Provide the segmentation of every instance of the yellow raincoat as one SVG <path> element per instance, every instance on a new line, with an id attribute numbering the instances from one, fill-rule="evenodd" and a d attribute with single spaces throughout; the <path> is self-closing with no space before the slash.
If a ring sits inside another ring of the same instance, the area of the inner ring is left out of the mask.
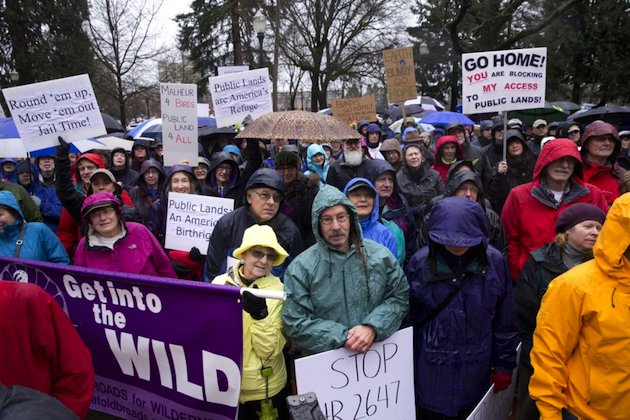
<path id="1" fill-rule="evenodd" d="M 274 299 L 267 299 L 268 316 L 261 320 L 254 320 L 247 312 L 243 311 L 243 366 L 240 399 L 240 403 L 262 400 L 266 398 L 265 389 L 265 379 L 261 375 L 261 368 L 264 362 L 265 367 L 272 367 L 273 372 L 269 379 L 269 397 L 276 395 L 284 388 L 287 382 L 287 374 L 282 350 L 286 342 L 283 333 L 281 315 L 282 301 Z M 255 280 L 249 287 L 257 285 L 259 289 L 279 291 L 284 291 L 284 286 L 278 278 L 270 274 Z M 238 269 L 240 264 L 230 269 L 228 273 L 216 277 L 212 283 L 239 287 L 243 288 Z"/>
<path id="2" fill-rule="evenodd" d="M 630 245 L 630 192 L 617 199 L 610 210 L 593 250 L 595 259 L 575 267 L 551 282 L 542 302 L 538 316 L 531 359 L 534 370 L 529 387 L 530 395 L 537 403 L 542 419 L 561 419 L 561 411 L 563 407 L 580 418 L 597 420 L 630 419 L 630 261 L 624 254 Z"/>

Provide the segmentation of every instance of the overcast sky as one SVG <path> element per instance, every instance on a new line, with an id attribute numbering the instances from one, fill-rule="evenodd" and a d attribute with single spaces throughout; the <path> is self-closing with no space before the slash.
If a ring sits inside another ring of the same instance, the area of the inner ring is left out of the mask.
<path id="1" fill-rule="evenodd" d="M 188 1 L 174 0 L 164 0 L 157 17 L 157 19 L 152 30 L 158 33 L 161 41 L 168 46 L 176 47 L 177 25 L 174 21 L 175 15 L 182 13 L 186 13 L 191 11 Z"/>

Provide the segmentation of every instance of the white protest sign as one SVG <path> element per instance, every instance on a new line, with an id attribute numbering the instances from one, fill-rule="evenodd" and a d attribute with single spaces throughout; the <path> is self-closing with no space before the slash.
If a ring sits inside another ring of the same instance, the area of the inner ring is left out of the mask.
<path id="1" fill-rule="evenodd" d="M 493 384 L 481 400 L 476 407 L 467 418 L 467 420 L 504 420 L 509 418 L 513 405 L 513 399 L 515 391 L 518 367 L 518 364 L 512 373 L 512 382 L 508 388 L 495 394 Z M 517 353 L 516 360 L 520 362 L 521 343 L 517 348 Z"/>
<path id="2" fill-rule="evenodd" d="M 320 406 L 327 419 L 345 420 L 358 418 L 411 420 L 415 418 L 413 354 L 413 329 L 409 327 L 394 334 L 387 340 L 373 344 L 370 350 L 365 353 L 356 353 L 343 348 L 330 351 L 295 360 L 298 393 L 315 392 Z"/>
<path id="3" fill-rule="evenodd" d="M 209 104 L 205 103 L 197 103 L 197 116 L 200 117 L 208 117 L 209 115 Z"/>
<path id="4" fill-rule="evenodd" d="M 58 145 L 60 135 L 67 143 L 107 134 L 88 74 L 70 77 L 9 88 L 2 91 L 25 148 L 28 152 Z"/>
<path id="5" fill-rule="evenodd" d="M 225 127 L 239 123 L 248 115 L 255 119 L 265 114 L 273 111 L 272 93 L 268 69 L 264 68 L 250 71 L 213 77 L 209 78 L 209 87 L 212 97 L 217 127 Z"/>
<path id="6" fill-rule="evenodd" d="M 481 52 L 462 55 L 462 97 L 463 113 L 470 114 L 523 109 L 532 109 L 544 107 L 545 100 L 547 48 L 531 48 L 527 49 Z"/>
<path id="7" fill-rule="evenodd" d="M 217 75 L 222 76 L 220 75 L 232 74 L 247 71 L 249 71 L 249 66 L 247 65 L 240 65 L 238 66 L 218 66 L 217 69 Z"/>
<path id="8" fill-rule="evenodd" d="M 192 165 L 196 165 L 198 153 L 197 97 L 197 85 L 191 84 L 160 83 L 160 90 L 162 121 L 162 131 L 164 158 L 164 165 L 169 166 L 188 161 Z"/>
<path id="9" fill-rule="evenodd" d="M 234 200 L 230 199 L 188 194 L 169 192 L 165 243 L 165 248 L 186 251 L 190 251 L 191 247 L 196 247 L 205 254 L 211 234 L 217 222 L 223 215 L 231 212 L 234 208 Z"/>

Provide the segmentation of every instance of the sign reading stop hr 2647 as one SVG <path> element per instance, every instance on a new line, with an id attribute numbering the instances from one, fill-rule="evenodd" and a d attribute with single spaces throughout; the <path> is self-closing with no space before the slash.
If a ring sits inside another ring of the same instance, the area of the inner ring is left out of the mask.
<path id="1" fill-rule="evenodd" d="M 462 95 L 463 113 L 470 114 L 525 109 L 544 108 L 545 99 L 547 48 L 532 48 L 526 49 L 496 51 L 462 54 Z"/>

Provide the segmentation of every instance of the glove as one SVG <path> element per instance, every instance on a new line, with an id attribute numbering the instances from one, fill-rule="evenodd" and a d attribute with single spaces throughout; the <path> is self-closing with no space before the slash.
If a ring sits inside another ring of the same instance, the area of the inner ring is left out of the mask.
<path id="1" fill-rule="evenodd" d="M 192 247 L 190 251 L 189 252 L 188 256 L 191 260 L 198 261 L 202 262 L 205 261 L 205 256 L 202 255 L 200 251 L 197 247 Z"/>
<path id="2" fill-rule="evenodd" d="M 243 297 L 243 309 L 248 313 L 249 313 L 254 320 L 262 320 L 268 316 L 268 310 L 265 299 L 254 296 L 253 294 L 245 290 L 242 295 Z M 258 285 L 254 285 L 253 288 L 258 289 Z"/>
<path id="3" fill-rule="evenodd" d="M 185 277 L 189 276 L 193 273 L 192 272 L 185 264 L 174 261 L 170 261 L 178 277 Z"/>
<path id="4" fill-rule="evenodd" d="M 56 148 L 56 153 L 58 157 L 67 157 L 70 151 L 70 144 L 65 141 L 61 136 L 58 136 L 59 145 Z"/>
<path id="5" fill-rule="evenodd" d="M 509 387 L 512 381 L 512 375 L 498 372 L 494 371 L 490 375 L 491 382 L 494 383 L 494 393 L 497 393 L 506 389 Z"/>

